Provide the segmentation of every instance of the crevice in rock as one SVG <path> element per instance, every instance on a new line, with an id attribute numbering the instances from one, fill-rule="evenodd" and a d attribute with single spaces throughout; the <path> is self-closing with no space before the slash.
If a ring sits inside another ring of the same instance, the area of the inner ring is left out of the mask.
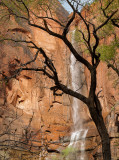
<path id="1" fill-rule="evenodd" d="M 48 130 L 47 130 L 44 131 L 50 133 L 52 132 Z"/>
<path id="2" fill-rule="evenodd" d="M 62 103 L 58 101 L 54 101 L 51 103 L 57 103 L 62 104 Z"/>
<path id="3" fill-rule="evenodd" d="M 33 79 L 31 77 L 24 75 L 24 78 L 29 79 Z"/>
<path id="4" fill-rule="evenodd" d="M 60 153 L 60 151 L 53 149 L 47 149 L 48 153 Z"/>

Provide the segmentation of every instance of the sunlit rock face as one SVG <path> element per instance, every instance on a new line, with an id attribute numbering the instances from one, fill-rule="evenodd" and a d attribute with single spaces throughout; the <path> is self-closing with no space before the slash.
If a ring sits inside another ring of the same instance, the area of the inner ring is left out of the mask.
<path id="1" fill-rule="evenodd" d="M 72 123 L 71 112 L 71 106 L 70 97 L 64 94 L 60 93 L 60 96 L 54 96 L 52 91 L 50 89 L 54 84 L 52 80 L 51 80 L 41 73 L 39 73 L 32 71 L 23 71 L 17 76 L 11 79 L 7 82 L 3 82 L 0 87 L 2 93 L 0 99 L 1 97 L 0 106 L 1 109 L 0 114 L 0 129 L 0 134 L 3 134 L 1 141 L 6 140 L 2 143 L 7 146 L 18 144 L 15 148 L 19 150 L 22 146 L 28 150 L 36 151 L 40 153 L 41 151 L 41 146 L 45 148 L 44 150 L 49 151 L 59 152 L 68 145 L 70 138 L 70 131 Z M 45 32 L 39 29 L 31 27 L 24 23 L 25 25 L 17 24 L 13 18 L 12 25 L 6 26 L 3 30 L 5 34 L 13 38 L 18 39 L 25 39 L 32 40 L 38 47 L 42 47 L 45 51 L 48 56 L 52 59 L 57 70 L 59 77 L 63 84 L 70 85 L 70 79 L 66 79 L 70 74 L 68 67 L 70 54 L 62 41 L 57 39 Z M 36 50 L 29 49 L 25 43 L 20 43 L 10 42 L 6 42 L 1 44 L 1 65 L 0 67 L 3 72 L 4 70 L 4 75 L 11 76 L 14 74 L 14 69 L 18 67 L 22 63 L 24 63 L 33 59 L 36 52 Z M 42 65 L 42 57 L 40 53 L 36 61 L 27 67 L 37 67 Z M 52 29 L 58 32 L 60 32 L 59 26 L 54 23 Z M 10 142 L 15 139 L 16 142 Z M 10 137 L 8 136 L 10 133 Z"/>

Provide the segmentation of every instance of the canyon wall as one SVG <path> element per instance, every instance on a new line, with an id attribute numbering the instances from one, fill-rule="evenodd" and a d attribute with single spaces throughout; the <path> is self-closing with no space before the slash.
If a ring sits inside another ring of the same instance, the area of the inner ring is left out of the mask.
<path id="1" fill-rule="evenodd" d="M 18 76 L 13 78 L 8 81 L 1 81 L 0 86 L 0 136 L 1 134 L 0 141 L 1 147 L 0 154 L 2 160 L 2 156 L 13 159 L 23 157 L 21 158 L 32 160 L 40 157 L 50 160 L 52 154 L 59 155 L 60 151 L 64 150 L 70 141 L 70 135 L 72 131 L 72 115 L 71 117 L 72 110 L 71 106 L 73 98 L 59 91 L 60 96 L 55 96 L 50 89 L 54 84 L 52 80 L 49 80 L 46 76 L 39 72 L 29 71 L 23 71 Z M 70 54 L 71 54 L 62 41 L 56 38 L 37 28 L 31 27 L 25 23 L 16 23 L 15 19 L 12 17 L 12 24 L 8 24 L 1 28 L 1 32 L 5 35 L 17 39 L 26 40 L 31 40 L 37 45 L 45 50 L 47 55 L 52 59 L 57 70 L 59 77 L 63 84 L 71 87 L 70 62 Z M 103 111 L 103 116 L 111 138 L 112 148 L 112 154 L 115 160 L 119 158 L 118 138 L 119 140 L 119 105 L 118 100 L 119 96 L 118 91 L 118 85 L 114 86 L 114 82 L 116 81 L 117 77 L 115 73 L 107 68 L 106 63 L 101 62 L 97 70 L 97 94 L 99 93 L 101 103 Z M 10 41 L 5 41 L 4 43 L 0 43 L 1 47 L 0 54 L 0 70 L 3 72 L 4 76 L 12 76 L 14 73 L 14 69 L 18 67 L 22 63 L 32 60 L 35 56 L 36 50 L 31 49 L 24 43 L 17 43 Z M 86 107 L 81 103 L 81 108 L 79 113 L 83 123 L 84 127 L 88 129 L 85 148 L 89 160 L 98 159 L 102 159 L 100 140 L 98 133 Z M 90 86 L 90 76 L 88 70 L 84 67 L 85 80 L 86 84 L 84 93 L 87 94 Z M 43 65 L 41 54 L 34 63 L 30 64 L 29 66 L 34 68 Z M 81 28 L 82 22 L 76 18 L 73 23 L 72 30 L 77 26 Z M 62 32 L 58 25 L 52 23 L 52 29 L 57 32 Z M 67 15 L 66 11 L 61 9 L 64 15 Z M 90 57 L 87 55 L 84 56 L 90 61 Z M 6 153 L 2 151 L 6 149 Z"/>
<path id="2" fill-rule="evenodd" d="M 32 153 L 39 160 L 39 153 L 41 157 L 46 157 L 48 153 L 58 153 L 65 148 L 68 144 L 70 140 L 70 133 L 72 124 L 71 109 L 71 98 L 68 96 L 59 92 L 59 96 L 54 95 L 50 88 L 54 86 L 54 82 L 40 72 L 28 71 L 23 71 L 17 76 L 12 78 L 8 81 L 1 81 L 0 88 L 0 132 L 1 136 L 0 138 L 0 142 L 2 146 L 0 151 L 1 157 L 4 155 L 3 150 L 6 149 L 6 158 L 10 158 L 10 154 L 13 159 L 19 155 L 25 157 L 29 151 L 29 159 L 33 159 Z M 15 19 L 12 16 L 12 24 L 7 25 L 0 28 L 3 34 L 17 40 L 26 40 L 33 41 L 38 47 L 42 47 L 46 53 L 53 61 L 58 73 L 58 75 L 63 84 L 70 85 L 70 78 L 69 63 L 69 58 L 70 54 L 63 42 L 43 31 L 39 29 L 29 26 L 26 22 L 22 23 L 16 23 Z M 36 50 L 28 48 L 27 44 L 23 43 L 16 43 L 12 41 L 6 41 L 1 43 L 0 62 L 0 69 L 4 76 L 11 76 L 14 74 L 14 70 L 22 63 L 22 64 L 32 60 L 36 54 Z M 39 52 L 37 60 L 29 65 L 28 66 L 35 68 L 41 66 L 43 62 L 42 57 Z M 52 29 L 57 32 L 60 32 L 60 29 L 58 25 L 52 23 Z M 67 12 L 61 8 L 63 12 L 66 17 Z M 16 154 L 14 150 L 18 151 Z M 7 151 L 11 153 L 9 154 L 7 152 Z M 20 151 L 22 151 L 20 155 Z"/>

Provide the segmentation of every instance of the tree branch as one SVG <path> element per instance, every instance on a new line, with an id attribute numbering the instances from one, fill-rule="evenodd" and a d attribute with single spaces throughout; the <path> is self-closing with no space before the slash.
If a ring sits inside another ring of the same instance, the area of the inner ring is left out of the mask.
<path id="1" fill-rule="evenodd" d="M 116 14 L 118 10 L 115 11 L 107 18 L 105 22 L 104 22 L 99 26 L 96 28 L 96 32 L 108 23 L 111 18 L 115 15 L 115 12 Z"/>
<path id="2" fill-rule="evenodd" d="M 108 68 L 112 68 L 117 74 L 119 77 L 119 70 L 115 67 L 114 66 L 114 65 L 108 62 L 108 66 L 107 64 Z"/>
<path id="3" fill-rule="evenodd" d="M 73 14 L 69 21 L 68 22 L 65 27 L 62 35 L 64 36 L 62 37 L 66 37 L 67 32 L 68 34 L 70 24 L 72 23 L 75 17 L 75 12 L 73 12 Z"/>

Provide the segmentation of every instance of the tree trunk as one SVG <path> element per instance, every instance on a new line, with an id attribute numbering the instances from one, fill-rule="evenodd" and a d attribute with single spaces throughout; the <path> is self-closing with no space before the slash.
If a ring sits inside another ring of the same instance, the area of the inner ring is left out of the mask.
<path id="1" fill-rule="evenodd" d="M 103 118 L 101 113 L 95 106 L 93 102 L 88 106 L 89 108 L 89 110 L 92 118 L 96 126 L 98 131 L 101 138 L 102 145 L 102 149 L 103 159 L 106 160 L 111 160 L 111 155 L 110 144 L 110 140 L 108 132 L 106 126 L 105 126 Z"/>

